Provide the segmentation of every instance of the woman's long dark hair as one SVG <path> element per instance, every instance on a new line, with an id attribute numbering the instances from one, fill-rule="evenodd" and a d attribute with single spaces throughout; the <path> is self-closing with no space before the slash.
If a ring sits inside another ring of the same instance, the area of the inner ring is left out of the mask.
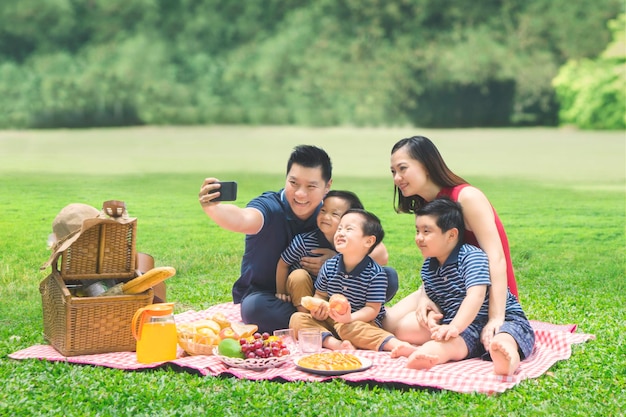
<path id="1" fill-rule="evenodd" d="M 392 155 L 398 150 L 405 147 L 409 155 L 414 159 L 423 164 L 431 179 L 435 184 L 441 187 L 452 187 L 458 185 L 468 183 L 463 178 L 455 174 L 450 170 L 441 156 L 438 150 L 431 140 L 423 136 L 416 136 L 399 140 L 392 148 Z M 394 185 L 394 208 L 397 213 L 412 213 L 424 206 L 426 202 L 421 196 L 415 195 L 406 197 L 402 195 L 397 186 Z"/>

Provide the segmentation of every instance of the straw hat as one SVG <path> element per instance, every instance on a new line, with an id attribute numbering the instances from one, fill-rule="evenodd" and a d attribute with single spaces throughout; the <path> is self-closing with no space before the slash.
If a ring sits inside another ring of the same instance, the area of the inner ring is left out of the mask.
<path id="1" fill-rule="evenodd" d="M 40 268 L 42 270 L 48 267 L 57 259 L 60 254 L 68 248 L 80 237 L 82 233 L 94 226 L 104 223 L 120 223 L 125 224 L 137 220 L 128 216 L 118 217 L 114 219 L 107 216 L 104 212 L 86 204 L 78 203 L 72 203 L 63 208 L 55 218 L 52 225 L 53 233 L 50 235 L 48 240 L 52 253 L 47 262 L 43 264 Z"/>

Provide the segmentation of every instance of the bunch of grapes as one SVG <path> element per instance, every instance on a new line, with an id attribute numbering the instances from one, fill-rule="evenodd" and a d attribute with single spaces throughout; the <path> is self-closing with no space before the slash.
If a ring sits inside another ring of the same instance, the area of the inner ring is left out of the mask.
<path id="1" fill-rule="evenodd" d="M 266 331 L 263 334 L 256 332 L 252 338 L 243 338 L 239 340 L 243 354 L 247 359 L 260 358 L 279 357 L 289 355 L 290 352 L 280 338 L 272 337 Z"/>

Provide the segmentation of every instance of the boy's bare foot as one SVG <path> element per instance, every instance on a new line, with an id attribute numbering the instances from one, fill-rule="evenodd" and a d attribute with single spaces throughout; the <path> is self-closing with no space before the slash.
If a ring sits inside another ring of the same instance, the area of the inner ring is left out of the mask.
<path id="1" fill-rule="evenodd" d="M 345 350 L 355 350 L 355 348 L 353 344 L 348 340 L 342 340 L 341 342 L 340 349 Z"/>
<path id="2" fill-rule="evenodd" d="M 324 340 L 323 347 L 332 350 L 354 350 L 355 348 L 353 344 L 347 340 L 340 340 L 334 337 L 330 336 Z"/>
<path id="3" fill-rule="evenodd" d="M 391 358 L 406 357 L 410 356 L 417 348 L 417 347 L 410 344 L 406 342 L 401 342 L 400 344 L 395 347 L 391 350 Z"/>
<path id="4" fill-rule="evenodd" d="M 503 375 L 508 376 L 513 375 L 519 366 L 520 358 L 516 344 L 507 343 L 502 341 L 494 340 L 490 345 L 490 355 L 494 364 L 494 373 L 498 375 Z"/>
<path id="5" fill-rule="evenodd" d="M 409 356 L 406 367 L 413 369 L 429 369 L 438 364 L 439 356 L 423 353 L 418 349 Z"/>

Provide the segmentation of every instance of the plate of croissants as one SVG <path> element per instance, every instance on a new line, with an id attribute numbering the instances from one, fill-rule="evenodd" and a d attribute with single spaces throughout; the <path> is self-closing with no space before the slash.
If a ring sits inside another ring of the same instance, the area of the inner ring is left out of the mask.
<path id="1" fill-rule="evenodd" d="M 333 376 L 356 372 L 360 372 L 369 369 L 372 365 L 371 359 L 356 356 L 352 354 L 333 351 L 313 354 L 301 357 L 294 360 L 296 367 L 301 370 L 310 373 L 329 376 Z"/>

